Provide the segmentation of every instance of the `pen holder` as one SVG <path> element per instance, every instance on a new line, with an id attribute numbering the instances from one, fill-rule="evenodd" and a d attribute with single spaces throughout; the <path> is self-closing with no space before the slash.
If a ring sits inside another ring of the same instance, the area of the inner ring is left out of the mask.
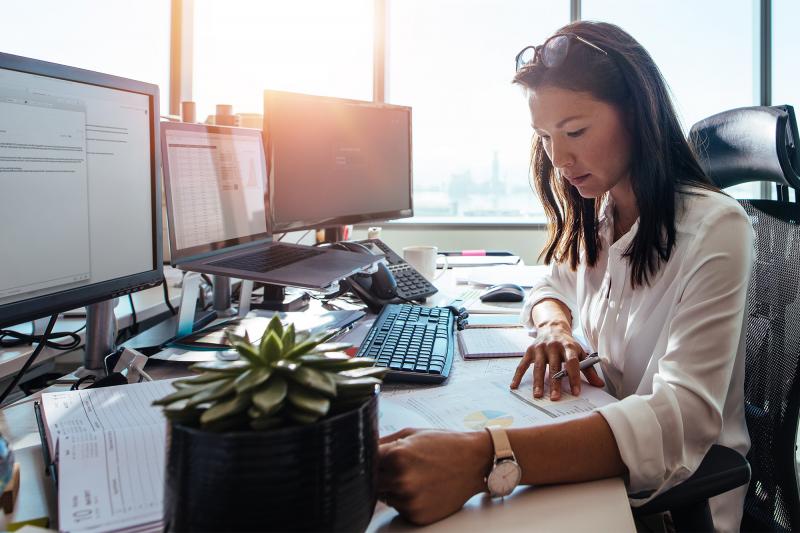
<path id="1" fill-rule="evenodd" d="M 377 500 L 378 402 L 377 393 L 360 406 L 311 424 L 264 431 L 215 433 L 173 423 L 169 426 L 166 477 L 164 521 L 167 531 L 364 531 L 369 523 Z"/>

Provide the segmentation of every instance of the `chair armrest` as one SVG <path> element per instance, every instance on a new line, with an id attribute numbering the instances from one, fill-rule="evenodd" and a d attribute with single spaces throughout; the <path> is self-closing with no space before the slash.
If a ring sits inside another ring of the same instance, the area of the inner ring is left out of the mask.
<path id="1" fill-rule="evenodd" d="M 746 459 L 737 452 L 729 448 L 718 445 L 712 445 L 697 470 L 690 478 L 653 499 L 640 507 L 633 508 L 633 513 L 638 516 L 643 516 L 686 506 L 726 492 L 747 483 L 750 478 L 750 466 Z"/>

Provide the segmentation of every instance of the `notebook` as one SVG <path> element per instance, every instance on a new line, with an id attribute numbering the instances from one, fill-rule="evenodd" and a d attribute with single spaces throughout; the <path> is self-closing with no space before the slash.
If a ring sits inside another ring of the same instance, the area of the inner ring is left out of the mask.
<path id="1" fill-rule="evenodd" d="M 457 332 L 458 345 L 463 358 L 468 359 L 503 357 L 521 357 L 532 343 L 532 339 L 529 335 L 527 329 L 518 327 L 510 328 L 488 328 L 468 328 Z"/>
<path id="2" fill-rule="evenodd" d="M 323 289 L 344 278 L 361 271 L 380 260 L 382 256 L 328 248 L 321 248 L 273 241 L 267 216 L 269 199 L 266 176 L 266 167 L 261 130 L 182 123 L 161 123 L 163 169 L 170 243 L 170 259 L 173 266 L 185 270 L 251 280 L 277 285 L 316 289 Z"/>
<path id="3" fill-rule="evenodd" d="M 59 527 L 60 531 L 163 531 L 163 512 L 166 424 L 160 407 L 153 406 L 151 402 L 174 391 L 170 380 L 43 394 L 40 408 L 49 457 L 55 460 L 58 477 L 58 507 Z"/>

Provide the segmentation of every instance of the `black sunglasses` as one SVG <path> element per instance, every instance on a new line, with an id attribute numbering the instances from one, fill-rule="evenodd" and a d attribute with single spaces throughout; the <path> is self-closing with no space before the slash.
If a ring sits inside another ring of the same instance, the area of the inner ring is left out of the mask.
<path id="1" fill-rule="evenodd" d="M 571 33 L 555 35 L 547 39 L 542 45 L 525 47 L 515 57 L 516 71 L 519 71 L 527 65 L 534 64 L 538 61 L 548 68 L 552 68 L 562 64 L 568 54 L 571 40 L 576 40 L 586 45 L 607 56 L 607 52 L 598 46 L 575 34 Z"/>

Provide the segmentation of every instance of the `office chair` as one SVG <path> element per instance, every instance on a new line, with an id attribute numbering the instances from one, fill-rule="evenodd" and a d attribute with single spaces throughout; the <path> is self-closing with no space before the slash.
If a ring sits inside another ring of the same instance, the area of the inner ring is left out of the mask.
<path id="1" fill-rule="evenodd" d="M 800 528 L 800 503 L 798 499 L 798 476 L 795 457 L 800 397 L 798 358 L 800 351 L 800 209 L 800 153 L 795 143 L 798 135 L 793 108 L 789 106 L 739 108 L 714 115 L 694 125 L 689 135 L 704 170 L 720 189 L 756 180 L 776 183 L 778 200 L 739 200 L 754 224 L 754 264 L 747 296 L 745 376 L 745 414 L 752 445 L 747 457 L 752 472 L 745 503 L 742 530 L 794 531 Z M 639 516 L 670 509 L 678 530 L 711 530 L 713 526 L 708 508 L 708 498 L 747 483 L 748 466 L 737 452 L 720 446 L 712 446 L 698 470 L 690 479 L 633 511 Z M 790 201 L 789 188 L 794 189 L 795 199 Z"/>

